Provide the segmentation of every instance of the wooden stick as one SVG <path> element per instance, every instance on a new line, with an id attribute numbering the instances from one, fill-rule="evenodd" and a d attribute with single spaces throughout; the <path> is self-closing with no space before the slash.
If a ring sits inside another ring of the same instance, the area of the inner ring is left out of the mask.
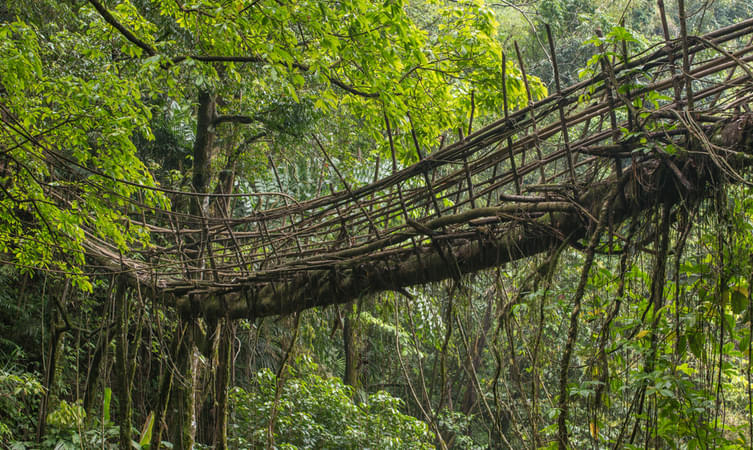
<path id="1" fill-rule="evenodd" d="M 533 100 L 531 91 L 520 50 L 517 41 L 515 41 L 514 45 L 519 63 L 524 84 L 527 96 L 529 108 L 533 106 Z M 539 139 L 534 110 L 531 108 L 530 114 L 531 124 L 533 132 L 534 144 L 537 152 L 537 156 L 539 161 L 543 160 L 543 155 L 539 143 Z M 545 182 L 546 177 L 543 165 L 540 165 L 540 170 L 541 182 Z"/>
<path id="2" fill-rule="evenodd" d="M 567 155 L 567 161 L 570 178 L 572 184 L 575 185 L 576 181 L 572 155 L 569 138 L 568 127 L 564 110 L 561 100 L 562 94 L 557 59 L 550 26 L 546 23 L 545 27 L 549 44 L 552 63 L 557 94 L 561 98 L 558 102 L 559 117 L 561 126 L 561 130 Z"/>
<path id="3" fill-rule="evenodd" d="M 506 59 L 506 54 L 503 53 L 502 58 L 502 87 L 504 111 L 504 120 L 509 127 L 509 106 L 507 93 L 506 76 L 506 68 L 507 64 Z M 517 171 L 513 151 L 513 144 L 511 135 L 508 135 L 507 140 L 507 144 L 509 155 L 509 159 L 511 168 L 514 178 L 513 178 L 517 194 L 521 194 L 521 183 Z"/>
<path id="4" fill-rule="evenodd" d="M 602 56 L 600 59 L 606 86 L 606 95 L 609 106 L 609 114 L 613 143 L 618 144 L 620 134 L 618 127 L 615 110 L 615 104 L 612 92 L 612 88 L 617 89 L 617 86 L 611 86 L 611 79 L 609 76 L 609 64 L 603 44 L 599 42 L 598 49 Z M 622 172 L 622 166 L 619 158 L 614 158 L 616 175 L 621 176 Z M 603 38 L 603 34 L 600 28 L 596 28 L 596 34 L 600 39 Z"/>
<path id="5" fill-rule="evenodd" d="M 441 211 L 437 201 L 434 189 L 427 171 L 422 171 L 423 177 L 427 187 L 428 193 L 436 213 L 438 217 L 441 217 Z M 411 115 L 408 112 L 408 118 L 411 125 L 411 134 L 414 145 L 420 162 L 424 160 L 424 157 L 420 148 L 420 147 L 413 124 Z"/>
<path id="6" fill-rule="evenodd" d="M 682 43 L 682 50 L 683 70 L 686 87 L 687 109 L 689 111 L 693 111 L 694 107 L 694 101 L 692 89 L 692 79 L 690 76 L 689 49 L 686 22 L 686 13 L 684 0 L 678 0 L 678 4 L 680 25 L 680 31 Z"/>
<path id="7" fill-rule="evenodd" d="M 366 209 L 362 206 L 358 199 L 353 193 L 347 182 L 329 156 L 323 146 L 319 140 L 316 135 L 312 135 L 312 136 L 323 154 L 338 176 L 346 189 L 350 195 L 354 202 L 362 211 L 369 222 L 377 238 L 381 238 L 379 232 Z"/>

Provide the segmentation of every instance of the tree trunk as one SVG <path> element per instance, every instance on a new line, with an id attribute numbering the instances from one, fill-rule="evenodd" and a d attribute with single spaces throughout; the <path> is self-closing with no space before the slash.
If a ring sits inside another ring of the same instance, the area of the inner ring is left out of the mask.
<path id="1" fill-rule="evenodd" d="M 216 95 L 210 93 L 202 90 L 199 94 L 199 103 L 197 116 L 197 128 L 196 137 L 193 148 L 193 172 L 192 185 L 195 193 L 207 193 L 211 178 L 211 164 L 215 134 L 212 126 L 212 122 L 216 116 Z M 196 202 L 191 203 L 191 213 L 194 215 L 203 215 L 206 209 L 206 201 L 204 197 L 198 196 Z"/>
<path id="2" fill-rule="evenodd" d="M 195 395 L 196 361 L 197 357 L 194 342 L 195 324 L 195 320 L 190 320 L 186 327 L 186 333 L 181 342 L 181 346 L 178 355 L 178 369 L 181 376 L 181 381 L 178 385 L 178 393 L 177 404 L 178 408 L 177 423 L 177 430 L 178 432 L 177 441 L 179 449 L 184 450 L 192 450 L 195 442 L 196 426 Z"/>
<path id="3" fill-rule="evenodd" d="M 47 415 L 49 407 L 49 399 L 53 391 L 55 374 L 59 352 L 64 334 L 63 327 L 55 321 L 52 327 L 52 333 L 50 337 L 49 356 L 46 366 L 44 388 L 44 393 L 42 397 L 40 405 L 36 439 L 40 442 L 45 432 Z"/>
<path id="4" fill-rule="evenodd" d="M 116 336 L 115 372 L 113 385 L 118 402 L 118 414 L 120 449 L 126 449 L 131 448 L 132 436 L 132 410 L 131 387 L 131 362 L 129 356 L 129 344 L 128 340 L 129 324 L 129 311 L 126 288 L 123 283 L 119 283 L 116 289 L 116 321 L 119 327 Z"/>
<path id="5" fill-rule="evenodd" d="M 93 408 L 93 404 L 97 387 L 100 381 L 100 375 L 103 355 L 107 352 L 114 335 L 115 330 L 106 326 L 101 332 L 101 341 L 95 350 L 89 369 L 87 376 L 84 395 L 83 406 L 88 418 L 92 418 L 94 413 Z"/>
<path id="6" fill-rule="evenodd" d="M 59 355 L 62 344 L 64 333 L 68 329 L 62 321 L 61 316 L 65 313 L 61 309 L 68 295 L 70 283 L 66 283 L 60 301 L 57 302 L 57 308 L 51 312 L 50 329 L 51 331 L 48 361 L 46 363 L 46 367 L 44 385 L 44 392 L 40 404 L 36 438 L 37 442 L 40 442 L 45 432 L 47 415 L 49 407 L 49 399 L 53 391 L 55 374 Z"/>
<path id="7" fill-rule="evenodd" d="M 356 333 L 357 321 L 357 313 L 354 305 L 346 305 L 346 311 L 343 328 L 343 335 L 345 359 L 345 366 L 344 383 L 356 389 L 360 387 L 358 372 L 360 357 L 357 332 Z"/>
<path id="8" fill-rule="evenodd" d="M 179 430 L 180 434 L 178 440 L 182 449 L 189 450 L 193 448 L 196 436 L 197 423 L 196 398 L 197 391 L 196 382 L 199 377 L 198 357 L 195 346 L 195 335 L 197 326 L 195 319 L 185 318 L 189 323 L 179 351 L 179 367 L 182 378 L 178 391 Z M 216 116 L 216 95 L 207 91 L 200 91 L 197 118 L 197 128 L 196 137 L 193 148 L 193 174 L 192 183 L 194 192 L 204 194 L 208 192 L 211 179 L 211 165 L 215 135 L 212 123 Z M 196 196 L 190 205 L 190 214 L 194 217 L 202 218 L 199 227 L 203 228 L 208 205 L 208 196 Z M 202 254 L 203 241 L 188 242 L 188 246 L 197 254 Z M 201 257 L 201 262 L 198 268 L 198 279 L 203 279 L 205 259 Z"/>
<path id="9" fill-rule="evenodd" d="M 167 418 L 169 409 L 171 402 L 171 397 L 174 381 L 174 370 L 171 364 L 168 364 L 164 370 L 160 383 L 157 406 L 155 412 L 153 430 L 150 449 L 159 450 L 162 440 L 163 434 L 168 428 Z M 169 355 L 177 359 L 178 352 L 181 347 L 181 343 L 185 334 L 185 326 L 180 321 L 176 329 L 170 346 Z"/>
<path id="10" fill-rule="evenodd" d="M 231 328 L 229 323 L 223 319 L 218 326 L 217 338 L 219 341 L 217 347 L 216 372 L 214 379 L 215 381 L 214 391 L 215 397 L 213 410 L 214 412 L 214 448 L 218 450 L 224 450 L 228 448 L 227 435 L 228 401 L 228 386 L 230 378 L 231 362 Z"/>

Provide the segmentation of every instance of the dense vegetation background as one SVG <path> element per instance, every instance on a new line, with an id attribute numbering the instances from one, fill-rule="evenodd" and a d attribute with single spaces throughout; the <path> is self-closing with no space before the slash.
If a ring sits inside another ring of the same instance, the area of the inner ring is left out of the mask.
<path id="1" fill-rule="evenodd" d="M 127 442 L 142 448 L 536 448 L 557 446 L 559 366 L 585 253 L 576 248 L 564 248 L 455 281 L 361 299 L 351 304 L 265 320 L 186 319 L 159 299 L 123 285 L 116 274 L 105 277 L 85 255 L 87 233 L 118 243 L 123 253 L 148 246 L 149 232 L 127 218 L 139 215 L 138 204 L 194 215 L 241 215 L 266 206 L 261 198 L 223 202 L 176 195 L 174 191 L 209 193 L 282 191 L 302 200 L 372 180 L 377 160 L 391 160 L 385 123 L 395 126 L 396 166 L 416 162 L 411 127 L 422 148 L 437 149 L 441 137 L 467 125 L 471 109 L 480 126 L 501 116 L 503 88 L 515 109 L 527 103 L 513 42 L 519 44 L 536 98 L 554 89 L 544 24 L 552 26 L 564 84 L 577 82 L 595 48 L 587 42 L 599 27 L 610 36 L 628 37 L 632 53 L 664 40 L 656 2 L 647 0 L 429 1 L 118 0 L 106 1 L 5 0 L 0 6 L 0 160 L 0 444 L 8 448 L 117 448 Z M 652 210 L 615 235 L 647 237 L 624 248 L 605 246 L 586 275 L 579 333 L 570 367 L 568 439 L 572 448 L 750 448 L 753 437 L 751 374 L 753 204 L 748 187 L 730 186 L 688 211 Z M 748 0 L 685 1 L 690 32 L 696 35 L 752 16 L 753 6 Z M 93 175 L 82 179 L 60 173 L 50 159 L 63 158 Z M 311 137 L 320 136 L 343 176 L 330 170 Z M 678 36 L 677 2 L 666 1 L 670 35 Z M 55 187 L 76 184 L 77 198 L 56 198 Z M 17 140 L 18 128 L 45 144 L 46 150 Z M 134 184 L 159 187 L 133 204 Z M 503 87 L 500 67 L 509 75 Z M 665 281 L 656 293 L 656 277 Z"/>

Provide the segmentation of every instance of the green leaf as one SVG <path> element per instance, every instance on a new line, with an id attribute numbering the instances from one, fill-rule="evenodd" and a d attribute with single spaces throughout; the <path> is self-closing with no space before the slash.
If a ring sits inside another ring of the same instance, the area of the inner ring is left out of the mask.
<path id="1" fill-rule="evenodd" d="M 746 331 L 741 337 L 739 342 L 739 346 L 742 351 L 746 351 L 748 350 L 751 343 L 751 335 L 749 331 Z"/>
<path id="2" fill-rule="evenodd" d="M 678 370 L 684 373 L 689 376 L 691 376 L 697 372 L 697 370 L 687 365 L 689 364 L 686 363 L 680 364 L 682 365 L 677 366 L 677 370 Z"/>
<path id="3" fill-rule="evenodd" d="M 727 331 L 733 332 L 735 328 L 735 323 L 736 323 L 734 315 L 725 313 L 723 316 L 725 323 L 725 324 Z"/>
<path id="4" fill-rule="evenodd" d="M 143 448 L 148 448 L 151 441 L 154 422 L 154 413 L 150 412 L 148 416 L 145 424 L 142 430 L 141 437 L 139 441 L 139 445 Z"/>
<path id="5" fill-rule="evenodd" d="M 688 340 L 691 351 L 693 355 L 697 358 L 702 360 L 705 359 L 704 347 L 705 343 L 705 334 L 696 331 L 688 335 Z"/>
<path id="6" fill-rule="evenodd" d="M 103 406 L 103 419 L 104 423 L 110 423 L 110 408 L 111 398 L 112 392 L 110 387 L 105 388 Z"/>
<path id="7" fill-rule="evenodd" d="M 738 287 L 731 292 L 730 303 L 733 313 L 738 314 L 742 313 L 745 309 L 748 304 L 748 294 L 747 289 Z"/>

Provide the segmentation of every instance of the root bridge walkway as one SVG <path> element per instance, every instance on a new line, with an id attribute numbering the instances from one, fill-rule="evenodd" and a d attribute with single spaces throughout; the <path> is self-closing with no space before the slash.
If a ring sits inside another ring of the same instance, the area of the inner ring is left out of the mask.
<path id="1" fill-rule="evenodd" d="M 151 225 L 152 233 L 169 235 L 176 245 L 153 251 L 141 259 L 123 259 L 130 282 L 166 295 L 178 307 L 204 316 L 255 317 L 289 313 L 316 306 L 345 302 L 367 294 L 451 278 L 523 258 L 586 237 L 600 219 L 613 227 L 660 203 L 675 205 L 707 196 L 721 180 L 742 181 L 753 152 L 753 117 L 749 109 L 753 96 L 753 19 L 698 37 L 672 40 L 616 65 L 612 58 L 602 57 L 598 75 L 576 85 L 559 89 L 551 96 L 505 116 L 498 121 L 433 152 L 415 148 L 419 155 L 430 153 L 419 162 L 366 186 L 348 186 L 343 191 L 302 203 L 281 195 L 267 201 L 278 204 L 246 217 L 206 218 L 201 225 L 183 226 L 180 232 Z M 94 260 L 118 273 L 122 261 L 114 245 L 90 239 L 86 245 Z"/>

